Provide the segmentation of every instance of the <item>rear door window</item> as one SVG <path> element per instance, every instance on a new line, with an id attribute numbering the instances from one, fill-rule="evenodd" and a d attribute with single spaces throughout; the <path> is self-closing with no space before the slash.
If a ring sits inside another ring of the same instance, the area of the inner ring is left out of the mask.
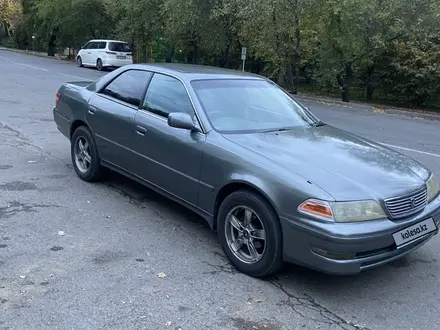
<path id="1" fill-rule="evenodd" d="M 99 49 L 105 49 L 106 47 L 106 42 L 99 42 Z"/>
<path id="2" fill-rule="evenodd" d="M 128 70 L 120 75 L 116 78 L 100 92 L 100 93 L 111 97 L 132 105 L 138 107 L 139 107 L 147 85 L 153 73 L 147 71 L 139 70 Z"/>
<path id="3" fill-rule="evenodd" d="M 128 44 L 129 43 L 113 42 L 109 42 L 109 49 L 110 51 L 119 52 L 131 52 L 131 50 Z"/>

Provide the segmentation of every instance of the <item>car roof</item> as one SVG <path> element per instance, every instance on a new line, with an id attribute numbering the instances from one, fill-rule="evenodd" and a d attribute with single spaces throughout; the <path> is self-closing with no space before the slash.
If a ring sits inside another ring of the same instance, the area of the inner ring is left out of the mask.
<path id="1" fill-rule="evenodd" d="M 261 80 L 266 79 L 261 76 L 246 72 L 210 66 L 188 64 L 172 63 L 152 63 L 150 64 L 138 64 L 128 65 L 127 68 L 140 69 L 149 70 L 166 74 L 170 74 L 189 81 L 195 80 L 218 79 L 257 79 Z"/>
<path id="2" fill-rule="evenodd" d="M 126 43 L 128 42 L 117 40 L 101 39 L 93 39 L 88 41 L 89 42 L 109 42 L 122 43 Z"/>

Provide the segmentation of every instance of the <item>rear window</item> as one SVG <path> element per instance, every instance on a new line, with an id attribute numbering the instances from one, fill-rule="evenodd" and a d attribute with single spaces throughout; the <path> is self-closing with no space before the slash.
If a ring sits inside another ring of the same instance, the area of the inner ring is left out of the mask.
<path id="1" fill-rule="evenodd" d="M 128 44 L 128 43 L 110 42 L 109 41 L 109 46 L 108 46 L 110 51 L 121 52 L 131 52 L 131 50 Z"/>

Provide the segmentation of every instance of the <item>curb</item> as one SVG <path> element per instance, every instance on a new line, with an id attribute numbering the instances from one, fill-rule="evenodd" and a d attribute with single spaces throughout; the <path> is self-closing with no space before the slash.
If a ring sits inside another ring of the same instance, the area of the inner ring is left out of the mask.
<path id="1" fill-rule="evenodd" d="M 375 109 L 377 107 L 368 104 L 353 102 L 344 102 L 338 99 L 335 99 L 316 96 L 318 97 L 315 97 L 306 95 L 298 94 L 296 95 L 292 95 L 299 100 L 314 102 L 318 103 L 322 103 L 338 105 L 342 107 L 347 108 L 353 106 L 359 107 L 363 107 L 364 109 L 371 110 Z"/>
<path id="2" fill-rule="evenodd" d="M 18 49 L 2 47 L 0 47 L 0 50 L 18 53 L 30 55 L 44 58 L 53 59 L 61 61 L 68 61 L 70 60 L 65 60 L 59 56 L 57 55 L 52 57 L 45 54 L 46 53 L 41 53 L 37 52 L 29 51 Z"/>
<path id="3" fill-rule="evenodd" d="M 398 116 L 411 117 L 409 118 L 417 119 L 421 119 L 433 121 L 440 122 L 440 115 L 427 113 L 419 112 L 416 111 L 414 112 L 406 110 L 386 109 L 378 109 L 374 112 L 378 112 L 383 111 L 387 114 Z"/>

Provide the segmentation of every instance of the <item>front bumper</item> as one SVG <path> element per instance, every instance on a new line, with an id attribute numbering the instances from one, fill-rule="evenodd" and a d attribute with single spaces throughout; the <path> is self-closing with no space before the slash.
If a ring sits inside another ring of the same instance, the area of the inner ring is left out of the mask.
<path id="1" fill-rule="evenodd" d="M 341 275 L 357 274 L 362 271 L 379 266 L 400 258 L 412 251 L 416 250 L 437 234 L 440 222 L 440 195 L 425 207 L 424 211 L 408 219 L 400 221 L 382 220 L 354 223 L 326 223 L 304 218 L 292 219 L 281 218 L 283 232 L 284 260 L 311 268 L 325 273 Z M 419 238 L 404 246 L 397 248 L 393 238 L 392 234 L 429 218 L 434 220 L 437 230 Z M 315 252 L 316 250 L 323 251 L 329 251 L 333 257 L 327 257 Z M 333 256 L 345 256 L 342 258 Z"/>

